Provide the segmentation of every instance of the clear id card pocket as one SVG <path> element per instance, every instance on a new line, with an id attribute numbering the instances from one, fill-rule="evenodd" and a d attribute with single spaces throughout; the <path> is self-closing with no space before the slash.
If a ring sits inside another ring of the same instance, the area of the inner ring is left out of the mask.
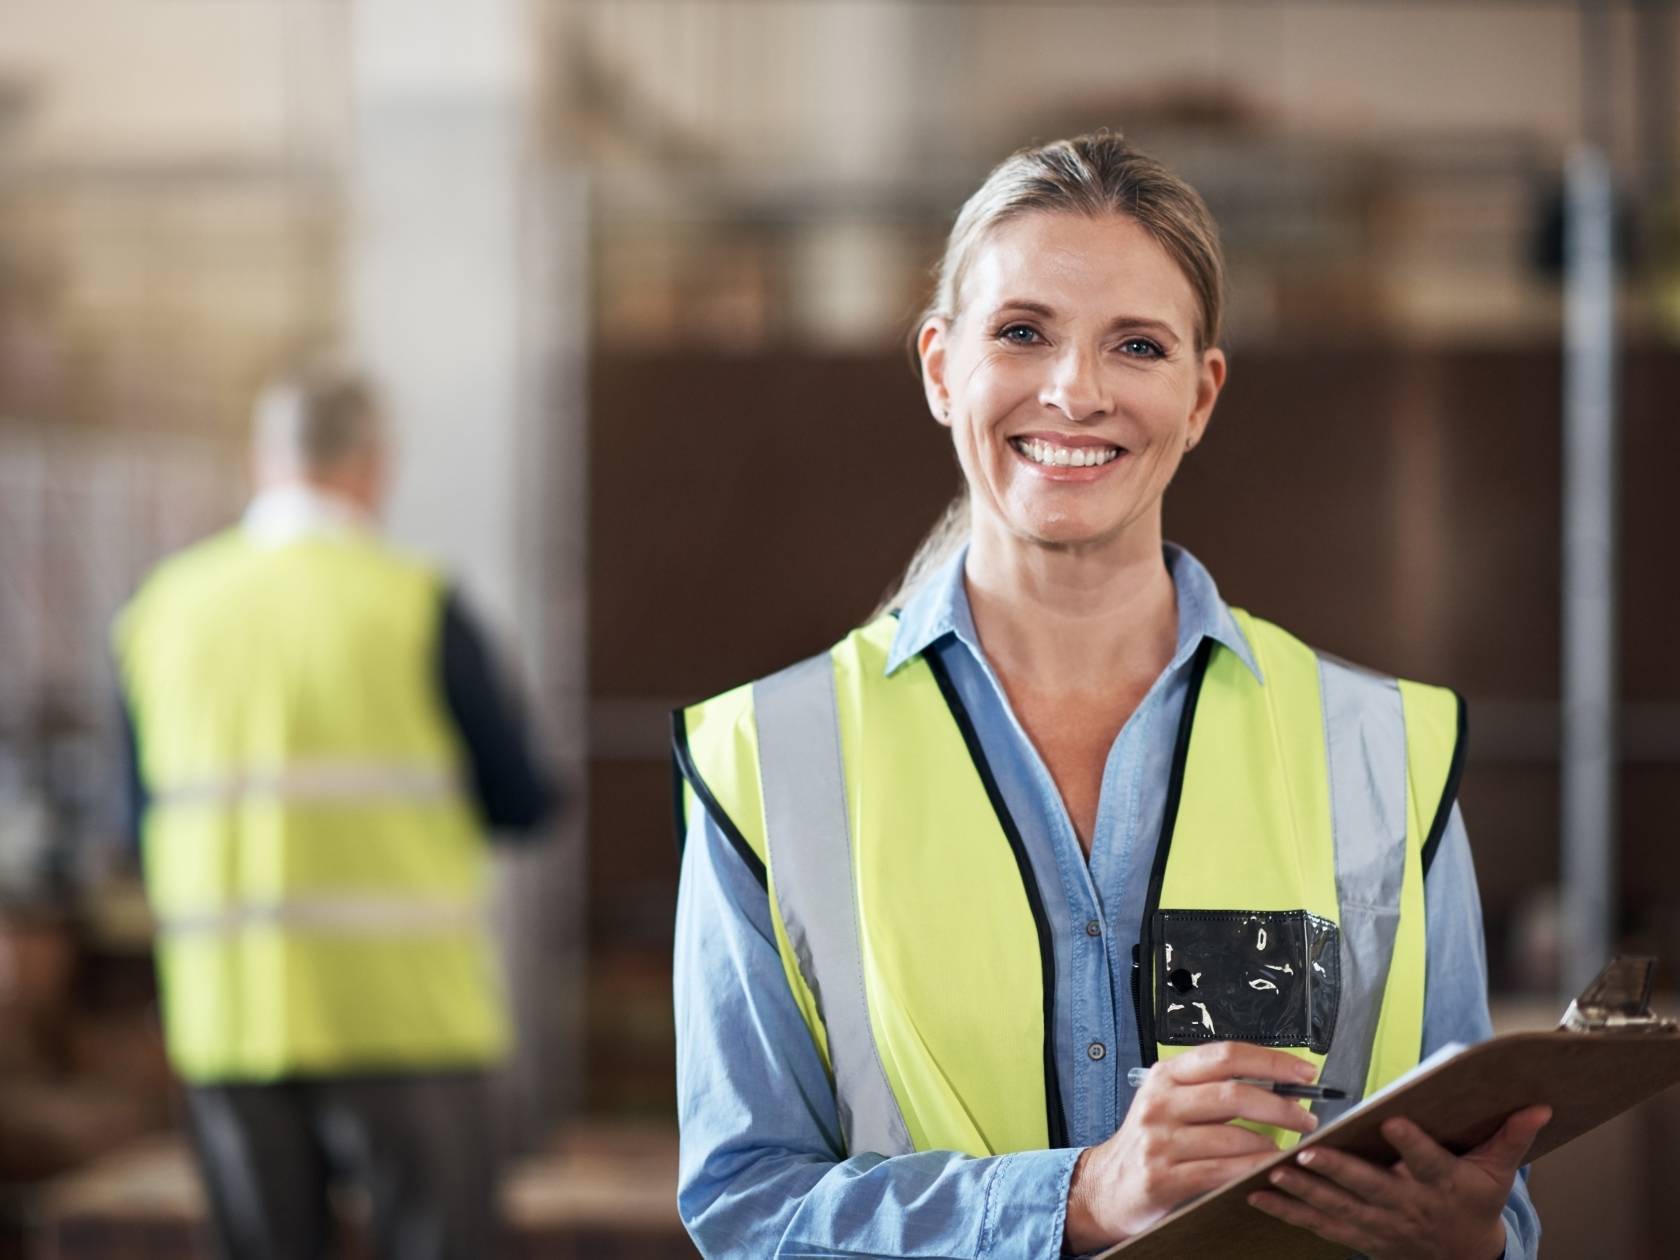
<path id="1" fill-rule="evenodd" d="M 1335 923 L 1303 911 L 1227 911 L 1161 910 L 1154 916 L 1156 1038 L 1162 1044 L 1189 1045 L 1218 1040 L 1240 1040 L 1278 1047 L 1299 1046 L 1320 1054 L 1328 1052 L 1339 1000 L 1339 933 Z"/>

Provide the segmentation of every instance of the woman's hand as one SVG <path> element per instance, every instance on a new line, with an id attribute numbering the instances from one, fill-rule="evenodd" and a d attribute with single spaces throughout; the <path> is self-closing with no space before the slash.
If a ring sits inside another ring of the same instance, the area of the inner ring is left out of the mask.
<path id="1" fill-rule="evenodd" d="M 1502 1213 L 1516 1175 L 1535 1137 L 1552 1116 L 1549 1107 L 1535 1106 L 1513 1114 L 1493 1137 L 1462 1157 L 1455 1157 L 1408 1120 L 1394 1118 L 1382 1126 L 1383 1135 L 1401 1155 L 1401 1161 L 1388 1169 L 1341 1152 L 1314 1149 L 1301 1152 L 1294 1166 L 1279 1168 L 1270 1178 L 1280 1192 L 1253 1193 L 1248 1201 L 1262 1211 L 1379 1260 L 1496 1260 L 1506 1247 Z"/>
<path id="2" fill-rule="evenodd" d="M 1135 1235 L 1181 1203 L 1255 1168 L 1278 1152 L 1272 1139 L 1228 1123 L 1236 1118 L 1310 1134 L 1318 1120 L 1296 1102 L 1230 1078 L 1245 1077 L 1300 1083 L 1317 1079 L 1314 1064 L 1285 1052 L 1242 1042 L 1218 1042 L 1199 1047 L 1156 1064 L 1136 1096 L 1120 1129 L 1101 1145 L 1085 1149 L 1078 1159 L 1070 1186 L 1063 1249 L 1081 1254 Z"/>

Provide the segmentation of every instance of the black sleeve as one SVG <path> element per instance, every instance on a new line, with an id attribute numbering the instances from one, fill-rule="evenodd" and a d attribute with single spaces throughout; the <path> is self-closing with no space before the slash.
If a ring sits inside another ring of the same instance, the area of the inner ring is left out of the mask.
<path id="1" fill-rule="evenodd" d="M 119 691 L 118 699 L 119 727 L 123 765 L 123 791 L 121 805 L 121 820 L 122 832 L 131 853 L 138 855 L 141 843 L 141 823 L 149 802 L 149 796 L 140 771 L 137 735 L 127 698 Z"/>
<path id="2" fill-rule="evenodd" d="M 484 824 L 495 833 L 533 833 L 557 807 L 556 792 L 536 765 L 522 713 L 513 692 L 502 685 L 478 628 L 469 618 L 457 593 L 450 591 L 444 599 L 439 653 L 443 695 L 467 753 L 473 790 Z"/>

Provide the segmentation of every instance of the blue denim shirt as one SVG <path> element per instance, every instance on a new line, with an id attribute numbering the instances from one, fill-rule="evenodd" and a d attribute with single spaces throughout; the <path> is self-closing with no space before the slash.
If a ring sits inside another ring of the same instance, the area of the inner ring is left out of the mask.
<path id="1" fill-rule="evenodd" d="M 1138 1062 L 1138 1037 L 1130 993 L 1131 945 L 1138 939 L 1150 867 L 1161 822 L 1174 740 L 1195 650 L 1206 636 L 1228 647 L 1259 675 L 1251 650 L 1206 570 L 1187 551 L 1168 545 L 1164 554 L 1177 591 L 1178 639 L 1175 655 L 1119 734 L 1107 757 L 1089 862 L 1050 774 L 1016 717 L 980 646 L 968 603 L 959 553 L 903 609 L 888 672 L 919 653 L 937 652 L 964 702 L 1031 859 L 1053 938 L 1055 1053 L 1071 1148 L 976 1158 L 948 1151 L 844 1157 L 832 1087 L 787 986 L 763 888 L 703 810 L 688 821 L 677 914 L 674 974 L 681 1156 L 678 1208 L 693 1237 L 707 1257 L 938 1257 L 1048 1260 L 1060 1255 L 1068 1185 L 1079 1149 L 1105 1141 L 1120 1125 L 1133 1098 L 1125 1073 Z M 1426 881 L 1428 957 L 1422 1055 L 1449 1041 L 1475 1042 L 1491 1036 L 1480 904 L 1466 833 L 1456 806 Z M 1521 1178 L 1506 1205 L 1507 1260 L 1529 1260 L 1537 1254 L 1540 1225 Z"/>

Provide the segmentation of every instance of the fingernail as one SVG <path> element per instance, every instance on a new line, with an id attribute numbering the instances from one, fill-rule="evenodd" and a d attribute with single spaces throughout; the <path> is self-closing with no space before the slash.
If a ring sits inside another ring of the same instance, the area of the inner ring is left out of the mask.
<path id="1" fill-rule="evenodd" d="M 1302 1152 L 1297 1155 L 1297 1162 L 1304 1166 L 1309 1166 L 1314 1162 L 1317 1157 L 1317 1151 L 1308 1150 Z"/>
<path id="2" fill-rule="evenodd" d="M 1307 1131 L 1311 1132 L 1316 1130 L 1320 1123 L 1317 1115 L 1309 1111 L 1303 1113 L 1307 1122 Z"/>
<path id="3" fill-rule="evenodd" d="M 1297 1076 L 1304 1082 L 1310 1083 L 1318 1077 L 1318 1069 L 1316 1065 L 1307 1060 L 1298 1060 L 1295 1071 Z"/>
<path id="4" fill-rule="evenodd" d="M 1284 1173 L 1280 1171 L 1274 1171 L 1269 1175 L 1269 1179 L 1272 1184 L 1281 1186 L 1284 1183 L 1285 1177 Z"/>

